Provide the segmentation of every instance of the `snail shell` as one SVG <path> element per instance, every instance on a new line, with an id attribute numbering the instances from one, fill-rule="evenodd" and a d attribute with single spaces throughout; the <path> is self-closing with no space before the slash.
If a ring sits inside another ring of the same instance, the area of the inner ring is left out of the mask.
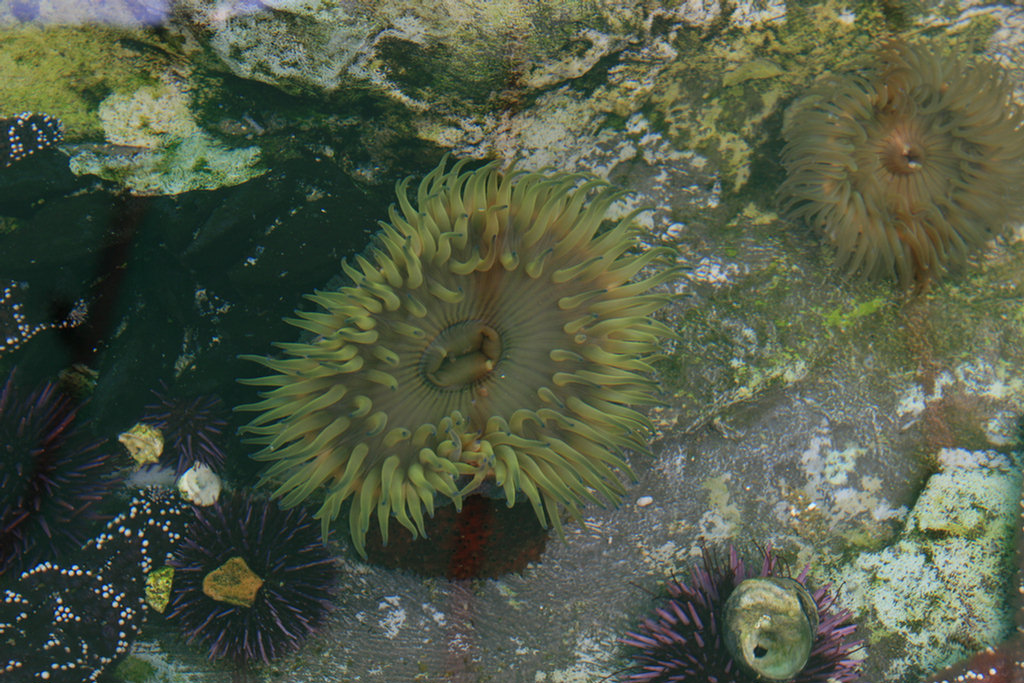
<path id="1" fill-rule="evenodd" d="M 737 585 L 726 601 L 723 612 L 725 644 L 735 661 L 742 667 L 760 679 L 770 681 L 785 681 L 792 678 L 803 669 L 807 662 L 817 631 L 819 621 L 817 607 L 810 593 L 796 580 L 779 577 L 758 577 L 744 580 Z"/>

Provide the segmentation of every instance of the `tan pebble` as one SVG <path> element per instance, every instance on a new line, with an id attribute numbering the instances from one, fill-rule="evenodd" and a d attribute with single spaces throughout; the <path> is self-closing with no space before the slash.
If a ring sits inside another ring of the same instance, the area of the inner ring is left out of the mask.
<path id="1" fill-rule="evenodd" d="M 162 452 L 164 444 L 163 434 L 159 428 L 143 423 L 138 423 L 131 428 L 118 436 L 119 442 L 123 444 L 131 456 L 140 466 L 157 462 Z"/>
<path id="2" fill-rule="evenodd" d="M 245 607 L 251 607 L 254 603 L 258 591 L 264 583 L 262 578 L 253 572 L 242 557 L 235 556 L 229 559 L 221 566 L 208 573 L 203 580 L 203 593 L 215 600 L 233 605 Z"/>

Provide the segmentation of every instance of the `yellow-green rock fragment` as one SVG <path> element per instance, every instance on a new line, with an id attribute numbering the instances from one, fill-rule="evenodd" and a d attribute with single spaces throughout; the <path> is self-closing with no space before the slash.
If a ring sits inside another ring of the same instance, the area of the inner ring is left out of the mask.
<path id="1" fill-rule="evenodd" d="M 246 607 L 251 607 L 254 603 L 256 595 L 263 583 L 263 579 L 251 570 L 243 558 L 236 556 L 228 560 L 220 567 L 209 572 L 203 579 L 203 593 L 215 600 L 237 606 Z"/>
<path id="2" fill-rule="evenodd" d="M 159 428 L 143 423 L 138 423 L 131 428 L 118 436 L 118 441 L 123 444 L 135 461 L 141 466 L 158 462 L 159 458 L 162 453 L 164 442 L 163 434 Z"/>
<path id="3" fill-rule="evenodd" d="M 169 603 L 174 571 L 173 567 L 163 566 L 150 572 L 146 575 L 145 598 L 148 605 L 159 613 L 163 613 Z"/>

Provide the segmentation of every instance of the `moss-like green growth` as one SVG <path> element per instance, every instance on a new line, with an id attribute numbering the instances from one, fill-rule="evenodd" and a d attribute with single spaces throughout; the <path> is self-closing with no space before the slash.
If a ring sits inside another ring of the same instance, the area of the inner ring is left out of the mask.
<path id="1" fill-rule="evenodd" d="M 886 306 L 889 302 L 880 295 L 866 301 L 856 303 L 851 306 L 844 306 L 835 308 L 825 314 L 824 322 L 829 327 L 835 327 L 844 331 L 852 324 L 861 318 L 871 315 Z"/>
<path id="2" fill-rule="evenodd" d="M 151 680 L 157 672 L 156 666 L 144 659 L 134 656 L 129 656 L 116 667 L 114 673 L 119 678 L 127 683 L 145 683 Z"/>
<path id="3" fill-rule="evenodd" d="M 24 110 L 45 112 L 63 120 L 66 141 L 74 141 L 100 137 L 102 130 L 97 110 L 100 102 L 112 92 L 126 93 L 156 81 L 155 60 L 126 47 L 127 41 L 134 33 L 97 26 L 78 27 L 54 26 L 43 29 L 32 24 L 0 29 L 0 75 L 0 99 L 3 109 L 0 115 L 10 115 Z"/>

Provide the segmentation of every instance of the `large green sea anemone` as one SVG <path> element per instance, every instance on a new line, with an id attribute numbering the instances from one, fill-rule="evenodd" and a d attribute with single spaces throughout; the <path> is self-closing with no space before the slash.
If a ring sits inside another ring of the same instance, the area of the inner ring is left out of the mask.
<path id="1" fill-rule="evenodd" d="M 838 249 L 837 260 L 849 273 L 896 278 L 906 285 L 928 283 L 1021 217 L 1024 206 L 1024 110 L 1013 98 L 1013 86 L 1004 70 L 992 61 L 965 56 L 947 55 L 930 45 L 891 41 L 880 48 L 866 67 L 848 74 L 828 76 L 789 109 L 784 133 L 788 142 L 781 157 L 789 175 L 779 190 L 787 213 L 822 231 Z"/>
<path id="2" fill-rule="evenodd" d="M 649 317 L 669 296 L 650 290 L 674 276 L 673 267 L 652 268 L 656 273 L 634 282 L 634 277 L 663 260 L 663 247 L 635 254 L 638 230 L 631 215 L 613 225 L 604 225 L 608 207 L 623 196 L 602 182 L 582 175 L 502 172 L 495 162 L 471 172 L 461 162 L 446 170 L 444 162 L 425 178 L 410 201 L 407 180 L 398 185 L 398 202 L 366 251 L 342 267 L 351 284 L 308 296 L 321 310 L 297 311 L 290 323 L 310 333 L 305 341 L 279 344 L 283 358 L 246 356 L 276 373 L 243 382 L 263 388 L 260 401 L 239 408 L 260 413 L 243 429 L 262 449 L 252 457 L 270 464 L 262 476 L 287 508 L 321 491 L 324 499 L 318 513 L 325 534 L 350 498 L 349 528 L 359 552 L 374 514 L 385 542 L 391 516 L 415 534 L 424 534 L 424 512 L 432 515 L 440 493 L 460 507 L 462 497 L 486 484 L 513 504 L 521 496 L 529 500 L 540 522 L 560 528 L 562 511 L 577 517 L 584 501 L 617 502 L 624 492 L 619 473 L 629 473 L 623 449 L 644 450 L 652 428 L 647 418 L 629 406 L 652 402 L 651 361 L 670 329 Z"/>

